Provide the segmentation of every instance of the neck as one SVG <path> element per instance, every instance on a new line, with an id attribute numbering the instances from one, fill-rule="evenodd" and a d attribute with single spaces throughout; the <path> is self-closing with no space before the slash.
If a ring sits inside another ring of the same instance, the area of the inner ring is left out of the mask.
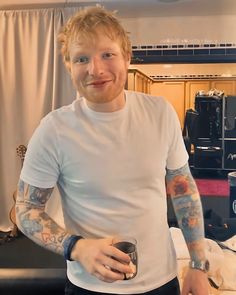
<path id="1" fill-rule="evenodd" d="M 113 112 L 117 111 L 121 109 L 125 106 L 126 99 L 125 98 L 125 93 L 123 92 L 120 96 L 119 98 L 114 99 L 111 101 L 103 103 L 98 103 L 92 102 L 86 99 L 87 106 L 94 111 L 99 112 Z"/>

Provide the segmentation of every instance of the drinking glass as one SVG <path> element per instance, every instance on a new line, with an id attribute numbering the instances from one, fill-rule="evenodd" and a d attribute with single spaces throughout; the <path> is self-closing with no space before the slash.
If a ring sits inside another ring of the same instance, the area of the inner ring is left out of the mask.
<path id="1" fill-rule="evenodd" d="M 133 272 L 124 274 L 125 278 L 123 279 L 128 280 L 129 280 L 133 278 L 137 275 L 138 265 L 137 243 L 136 239 L 132 237 L 126 236 L 115 236 L 113 240 L 113 246 L 125 253 L 128 254 L 131 260 L 129 265 L 131 268 Z"/>

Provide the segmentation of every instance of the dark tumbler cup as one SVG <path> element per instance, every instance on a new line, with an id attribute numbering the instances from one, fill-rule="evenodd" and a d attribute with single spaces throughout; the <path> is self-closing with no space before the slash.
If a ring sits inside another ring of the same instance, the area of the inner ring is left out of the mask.
<path id="1" fill-rule="evenodd" d="M 129 267 L 130 266 L 133 271 L 133 273 L 129 274 L 124 274 L 125 277 L 124 278 L 125 280 L 129 280 L 135 277 L 137 273 L 138 265 L 137 244 L 137 240 L 131 237 L 119 236 L 113 240 L 113 246 L 125 253 L 129 255 L 131 259 L 130 263 Z"/>
<path id="2" fill-rule="evenodd" d="M 230 188 L 230 196 L 229 200 L 230 208 L 229 207 L 230 211 L 229 212 L 230 218 L 236 218 L 236 172 L 231 172 L 229 173 L 228 174 L 228 180 Z"/>

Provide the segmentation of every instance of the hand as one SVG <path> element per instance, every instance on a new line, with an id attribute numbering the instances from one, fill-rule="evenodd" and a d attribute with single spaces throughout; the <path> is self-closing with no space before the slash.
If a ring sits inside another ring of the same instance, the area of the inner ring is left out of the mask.
<path id="1" fill-rule="evenodd" d="M 194 269 L 189 269 L 185 277 L 183 282 L 183 286 L 182 290 L 181 295 L 190 295 L 188 294 L 197 295 L 208 295 L 210 294 L 209 290 L 210 286 L 208 282 L 207 274 L 200 270 Z"/>
<path id="2" fill-rule="evenodd" d="M 119 280 L 124 280 L 124 273 L 132 273 L 132 269 L 128 265 L 130 261 L 130 257 L 123 252 L 112 246 L 112 238 L 108 238 L 104 239 L 82 239 L 77 242 L 73 248 L 71 255 L 72 259 L 80 262 L 83 267 L 91 274 L 95 276 L 99 279 L 106 282 L 113 282 Z"/>

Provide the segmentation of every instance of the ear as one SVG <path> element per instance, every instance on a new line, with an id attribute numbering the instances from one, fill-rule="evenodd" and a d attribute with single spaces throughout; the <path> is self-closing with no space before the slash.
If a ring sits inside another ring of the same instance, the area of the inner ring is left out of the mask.
<path id="1" fill-rule="evenodd" d="M 127 58 L 126 62 L 127 70 L 129 68 L 131 61 L 131 55 L 128 55 Z"/>

